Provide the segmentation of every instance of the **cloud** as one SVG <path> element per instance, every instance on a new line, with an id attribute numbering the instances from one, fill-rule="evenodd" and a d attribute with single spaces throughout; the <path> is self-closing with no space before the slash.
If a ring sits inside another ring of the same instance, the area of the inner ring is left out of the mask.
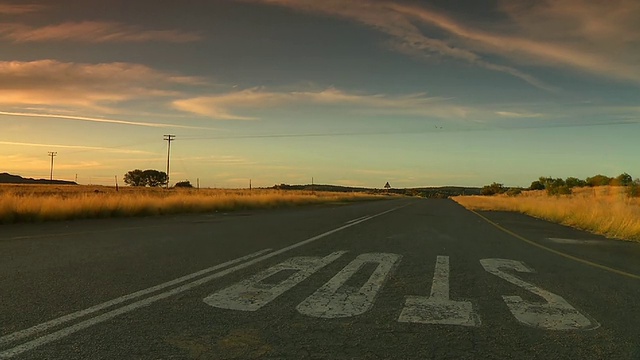
<path id="1" fill-rule="evenodd" d="M 483 55 L 498 55 L 505 60 L 522 65 L 539 65 L 572 69 L 612 79 L 640 83 L 640 70 L 637 65 L 640 58 L 640 21 L 640 2 L 633 0 L 594 1 L 584 0 L 553 0 L 546 1 L 502 0 L 497 10 L 508 16 L 506 20 L 470 26 L 431 8 L 390 1 L 355 0 L 348 1 L 328 0 L 320 2 L 297 0 L 247 0 L 287 7 L 303 11 L 341 17 L 357 21 L 392 36 L 395 40 L 394 49 L 415 56 L 426 57 L 443 56 L 465 61 L 480 67 L 509 74 L 525 81 L 536 87 L 551 91 L 558 90 L 533 76 L 511 66 L 490 61 Z M 446 32 L 447 36 L 439 40 L 426 34 L 436 29 L 433 33 Z"/>
<path id="2" fill-rule="evenodd" d="M 620 79 L 627 79 L 631 78 L 636 81 L 640 81 L 640 72 L 636 66 L 619 62 L 613 57 L 595 51 L 585 51 L 569 44 L 560 44 L 539 39 L 532 39 L 524 34 L 512 36 L 506 36 L 468 27 L 434 11 L 413 6 L 397 5 L 393 4 L 390 8 L 427 24 L 434 25 L 464 40 L 468 40 L 468 46 L 518 60 L 524 56 L 528 59 L 533 59 L 548 65 L 560 65 L 568 67 L 576 67 L 585 71 L 601 75 L 614 77 Z"/>
<path id="3" fill-rule="evenodd" d="M 366 111 L 372 108 L 398 114 L 426 115 L 440 117 L 464 117 L 467 113 L 467 109 L 450 104 L 445 104 L 447 99 L 436 97 L 427 97 L 424 93 L 401 96 L 392 96 L 377 94 L 372 95 L 348 93 L 334 88 L 316 91 L 271 92 L 257 87 L 236 92 L 173 101 L 173 108 L 220 120 L 256 120 L 256 117 L 239 115 L 231 111 L 235 109 L 260 109 L 305 104 L 354 107 Z"/>
<path id="4" fill-rule="evenodd" d="M 480 67 L 494 71 L 503 72 L 518 78 L 536 87 L 549 91 L 558 91 L 554 87 L 549 85 L 529 74 L 509 66 L 493 63 L 484 59 L 477 53 L 447 41 L 427 36 L 423 30 L 414 23 L 419 19 L 405 7 L 400 6 L 392 2 L 382 1 L 360 0 L 345 1 L 337 0 L 327 0 L 320 2 L 315 2 L 296 0 L 247 0 L 288 7 L 303 11 L 321 13 L 351 19 L 372 27 L 389 35 L 395 39 L 392 48 L 398 51 L 414 56 L 427 59 L 436 56 L 445 56 L 468 62 Z M 414 11 L 423 11 L 423 8 L 416 7 Z"/>
<path id="5" fill-rule="evenodd" d="M 40 143 L 12 142 L 4 141 L 0 141 L 0 145 L 22 146 L 31 147 L 44 147 L 52 149 L 64 148 L 65 149 L 90 150 L 96 151 L 113 153 L 132 154 L 150 154 L 146 151 L 136 150 L 115 148 L 99 147 L 95 146 L 75 145 L 52 144 Z"/>
<path id="6" fill-rule="evenodd" d="M 196 127 L 172 124 L 140 122 L 121 120 L 102 118 L 89 117 L 60 114 L 33 113 L 13 112 L 0 111 L 0 116 L 14 116 L 38 118 L 47 118 L 62 119 L 83 121 L 103 123 L 113 124 L 128 125 L 149 127 L 162 128 L 173 128 L 196 129 L 204 129 L 213 130 L 210 128 Z"/>
<path id="7" fill-rule="evenodd" d="M 0 3 L 0 15 L 17 15 L 41 11 L 46 8 L 45 6 L 36 4 L 22 4 L 4 3 Z"/>
<path id="8" fill-rule="evenodd" d="M 0 61 L 0 105 L 24 106 L 45 105 L 54 107 L 69 106 L 104 110 L 104 106 L 131 100 L 149 98 L 162 98 L 179 95 L 171 87 L 187 85 L 197 85 L 201 83 L 199 78 L 180 76 L 155 70 L 143 65 L 127 63 L 113 63 L 91 64 L 61 62 L 54 60 L 39 60 L 30 62 L 10 61 Z"/>
<path id="9" fill-rule="evenodd" d="M 516 118 L 536 118 L 543 117 L 544 115 L 540 113 L 527 113 L 521 112 L 501 111 L 496 111 L 496 114 L 503 117 Z"/>
<path id="10" fill-rule="evenodd" d="M 15 23 L 0 24 L 0 37 L 15 42 L 73 41 L 78 42 L 94 43 L 117 42 L 146 42 L 151 41 L 181 43 L 198 41 L 202 38 L 199 34 L 174 30 L 146 30 L 137 26 L 132 26 L 114 22 L 84 21 L 82 22 L 71 22 L 41 27 L 36 27 Z"/>

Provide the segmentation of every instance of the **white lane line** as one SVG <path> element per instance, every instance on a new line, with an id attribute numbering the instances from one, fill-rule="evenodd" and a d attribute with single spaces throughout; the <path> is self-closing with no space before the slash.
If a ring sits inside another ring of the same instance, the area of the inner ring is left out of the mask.
<path id="1" fill-rule="evenodd" d="M 405 305 L 398 319 L 399 322 L 469 326 L 480 326 L 480 317 L 474 312 L 472 303 L 468 301 L 455 301 L 450 299 L 449 284 L 449 277 L 450 273 L 448 256 L 437 256 L 435 270 L 431 290 L 430 297 L 418 296 L 409 296 L 406 298 Z"/>
<path id="2" fill-rule="evenodd" d="M 182 277 L 145 289 L 104 302 L 100 304 L 72 313 L 63 316 L 40 324 L 2 337 L 0 339 L 0 346 L 28 337 L 51 328 L 101 310 L 151 293 L 175 285 L 216 270 L 247 260 L 254 258 L 272 250 L 270 249 L 266 249 L 220 264 L 216 265 Z"/>
<path id="3" fill-rule="evenodd" d="M 345 223 L 345 224 L 349 224 L 366 218 L 369 216 L 367 215 L 365 216 L 364 216 L 354 219 L 350 220 L 346 222 Z"/>
<path id="4" fill-rule="evenodd" d="M 40 337 L 10 349 L 0 352 L 0 359 L 5 359 L 10 358 L 51 342 L 61 339 L 76 332 L 147 305 L 204 284 L 214 279 L 219 278 L 257 263 L 310 243 L 358 224 L 397 210 L 410 205 L 410 203 L 402 206 L 390 209 L 361 220 L 337 228 L 270 253 L 227 269 L 220 272 L 209 275 L 198 280 L 180 286 L 163 293 L 152 296 L 86 320 L 76 324 L 46 335 Z"/>
<path id="5" fill-rule="evenodd" d="M 437 256 L 436 263 L 430 296 L 432 298 L 446 299 L 447 301 L 449 298 L 449 256 Z"/>

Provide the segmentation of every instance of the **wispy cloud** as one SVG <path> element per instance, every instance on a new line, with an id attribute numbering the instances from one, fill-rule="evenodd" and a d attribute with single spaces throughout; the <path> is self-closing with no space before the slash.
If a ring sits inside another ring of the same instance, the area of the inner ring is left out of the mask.
<path id="1" fill-rule="evenodd" d="M 0 105 L 23 106 L 32 106 L 45 105 L 53 107 L 72 106 L 103 110 L 105 106 L 137 99 L 165 98 L 180 95 L 174 88 L 178 86 L 203 84 L 201 79 L 162 72 L 144 65 L 128 63 L 110 63 L 94 64 L 61 62 L 54 60 L 38 60 L 29 62 L 11 61 L 0 61 Z"/>
<path id="2" fill-rule="evenodd" d="M 458 59 L 494 71 L 506 73 L 547 91 L 557 91 L 557 88 L 543 82 L 532 75 L 506 65 L 494 63 L 482 58 L 482 56 L 468 48 L 463 47 L 448 41 L 429 36 L 419 27 L 415 24 L 425 21 L 414 12 L 428 12 L 419 6 L 409 12 L 409 7 L 386 1 L 356 0 L 347 1 L 335 0 L 327 0 L 320 2 L 315 2 L 300 0 L 247 0 L 289 7 L 303 11 L 321 13 L 337 16 L 353 20 L 374 28 L 395 38 L 394 49 L 413 56 L 429 59 L 434 56 L 443 56 Z M 443 17 L 437 14 L 437 18 Z"/>
<path id="3" fill-rule="evenodd" d="M 536 118 L 543 117 L 544 115 L 540 113 L 515 112 L 509 111 L 496 111 L 495 113 L 500 116 L 504 117 L 515 118 Z"/>
<path id="4" fill-rule="evenodd" d="M 34 27 L 17 23 L 8 23 L 0 24 L 0 37 L 15 42 L 73 41 L 78 42 L 95 43 L 118 42 L 146 42 L 150 41 L 179 43 L 192 42 L 201 40 L 201 36 L 196 33 L 173 30 L 148 30 L 140 27 L 113 22 L 85 21 L 81 22 L 70 22 L 40 27 Z"/>
<path id="5" fill-rule="evenodd" d="M 403 96 L 391 96 L 379 94 L 357 94 L 345 92 L 334 88 L 316 91 L 271 92 L 260 88 L 253 88 L 236 92 L 178 100 L 173 102 L 174 108 L 184 111 L 221 120 L 256 120 L 256 117 L 239 115 L 232 110 L 245 109 L 260 109 L 299 104 L 313 104 L 339 106 L 348 106 L 363 109 L 383 109 L 399 114 L 428 115 L 438 117 L 465 117 L 467 110 L 461 107 L 446 103 L 446 99 L 438 97 L 429 97 L 422 93 Z"/>
<path id="6" fill-rule="evenodd" d="M 497 10 L 507 15 L 512 21 L 499 21 L 471 26 L 432 8 L 393 1 L 353 0 L 349 1 L 329 0 L 315 2 L 300 0 L 247 0 L 293 8 L 298 10 L 341 17 L 357 21 L 392 36 L 396 41 L 394 49 L 416 56 L 425 57 L 444 56 L 464 61 L 484 68 L 509 74 L 545 90 L 557 92 L 556 88 L 513 66 L 488 60 L 486 55 L 497 55 L 509 62 L 525 66 L 536 65 L 567 68 L 581 71 L 612 79 L 640 83 L 640 69 L 637 62 L 640 57 L 640 2 L 633 0 L 614 0 L 610 2 L 601 2 L 586 0 L 564 0 L 542 1 L 502 0 Z M 444 31 L 448 36 L 435 35 Z"/>
<path id="7" fill-rule="evenodd" d="M 88 150 L 98 151 L 105 152 L 113 153 L 130 154 L 150 154 L 150 152 L 139 150 L 116 148 L 101 147 L 81 145 L 70 145 L 58 144 L 38 143 L 16 142 L 0 141 L 0 145 L 22 146 L 31 147 L 44 147 L 52 149 L 64 148 L 65 149 Z"/>
<path id="8" fill-rule="evenodd" d="M 622 63 L 607 54 L 595 51 L 585 51 L 568 44 L 560 44 L 530 37 L 523 34 L 511 36 L 505 36 L 469 27 L 434 11 L 414 6 L 392 4 L 390 8 L 409 17 L 414 18 L 424 23 L 436 26 L 463 40 L 467 40 L 467 46 L 481 50 L 501 55 L 515 60 L 530 59 L 549 65 L 559 65 L 573 67 L 601 75 L 614 77 L 625 80 L 631 78 L 636 81 L 640 81 L 640 72 L 637 66 Z M 547 2 L 538 2 L 543 5 Z"/>
<path id="9" fill-rule="evenodd" d="M 172 124 L 140 122 L 121 120 L 101 118 L 78 116 L 59 114 L 28 113 L 20 112 L 12 112 L 0 111 L 0 116 L 15 116 L 37 118 L 47 118 L 62 119 L 93 122 L 113 124 L 128 125 L 149 127 L 162 128 L 172 128 L 195 129 L 205 129 L 212 130 L 212 128 L 206 128 Z"/>
<path id="10" fill-rule="evenodd" d="M 0 3 L 0 15 L 17 15 L 34 12 L 41 11 L 45 9 L 46 7 L 42 5 L 34 4 L 26 4 L 4 3 Z"/>

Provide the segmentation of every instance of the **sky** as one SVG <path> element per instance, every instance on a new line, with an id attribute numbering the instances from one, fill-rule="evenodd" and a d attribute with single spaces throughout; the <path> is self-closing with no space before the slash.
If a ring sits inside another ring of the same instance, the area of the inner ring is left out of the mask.
<path id="1" fill-rule="evenodd" d="M 0 171 L 40 179 L 50 177 L 50 151 L 55 151 L 53 178 L 110 186 L 130 169 L 166 169 L 167 145 L 162 136 L 172 133 L 170 183 L 187 180 L 202 187 L 253 187 L 316 183 L 381 188 L 387 181 L 394 188 L 444 185 L 481 186 L 495 181 L 510 186 L 527 186 L 540 176 L 585 178 L 599 173 L 614 177 L 624 172 L 640 177 L 640 2 L 636 0 L 487 0 L 380 1 L 368 0 L 187 0 L 183 1 L 109 0 L 0 0 Z"/>

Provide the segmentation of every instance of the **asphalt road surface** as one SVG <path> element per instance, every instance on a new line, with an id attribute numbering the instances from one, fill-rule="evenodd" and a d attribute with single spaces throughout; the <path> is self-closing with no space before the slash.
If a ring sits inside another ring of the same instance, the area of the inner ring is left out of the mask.
<path id="1" fill-rule="evenodd" d="M 0 359 L 470 359 L 640 359 L 640 244 L 611 240 L 517 214 L 497 212 L 472 213 L 450 200 L 399 199 L 382 201 L 243 212 L 123 219 L 110 219 L 0 226 Z"/>

